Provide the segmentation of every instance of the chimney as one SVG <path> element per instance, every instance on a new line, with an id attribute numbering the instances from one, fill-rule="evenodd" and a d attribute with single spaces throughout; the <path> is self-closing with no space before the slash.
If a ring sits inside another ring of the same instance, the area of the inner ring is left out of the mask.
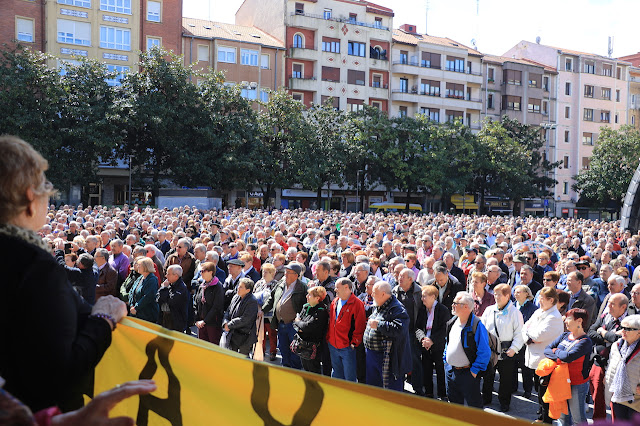
<path id="1" fill-rule="evenodd" d="M 406 24 L 404 24 L 400 26 L 400 30 L 413 34 L 417 34 L 417 29 L 416 25 Z"/>

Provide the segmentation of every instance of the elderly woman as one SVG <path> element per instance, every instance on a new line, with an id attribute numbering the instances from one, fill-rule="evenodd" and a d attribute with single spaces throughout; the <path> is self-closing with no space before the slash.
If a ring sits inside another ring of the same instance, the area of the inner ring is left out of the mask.
<path id="1" fill-rule="evenodd" d="M 36 233 L 45 225 L 49 198 L 54 192 L 44 173 L 48 167 L 47 161 L 26 142 L 11 136 L 0 136 L 0 241 L 0 256 L 5 273 L 1 284 L 0 313 L 0 373 L 6 381 L 3 389 L 21 400 L 34 411 L 56 405 L 65 411 L 83 406 L 82 386 L 110 344 L 112 331 L 126 312 L 126 305 L 112 296 L 102 298 L 92 307 L 77 294 L 69 283 L 65 270 L 52 255 L 49 247 Z M 36 331 L 37 338 L 31 333 L 24 330 Z"/>
<path id="2" fill-rule="evenodd" d="M 444 363 L 443 357 L 446 338 L 446 326 L 447 322 L 450 318 L 450 311 L 442 304 L 437 302 L 439 291 L 436 286 L 429 285 L 422 287 L 422 301 L 423 305 L 419 309 L 416 321 L 416 329 L 415 334 L 422 347 L 422 357 L 423 377 L 425 388 L 425 396 L 431 398 L 435 397 L 433 386 L 433 373 L 434 367 L 436 372 L 437 390 L 437 398 L 441 400 L 446 400 L 446 393 Z"/>
<path id="3" fill-rule="evenodd" d="M 487 307 L 495 304 L 495 297 L 486 289 L 487 283 L 487 275 L 482 272 L 473 272 L 471 275 L 471 281 L 472 287 L 471 294 L 475 302 L 474 306 L 473 313 L 479 317 L 481 317 Z"/>
<path id="4" fill-rule="evenodd" d="M 277 332 L 270 327 L 271 320 L 273 316 L 273 310 L 263 313 L 261 307 L 270 295 L 277 282 L 274 278 L 276 273 L 276 269 L 275 266 L 269 263 L 263 264 L 261 269 L 262 273 L 262 278 L 254 285 L 254 295 L 258 301 L 259 306 L 264 318 L 263 323 L 263 327 L 258 327 L 259 342 L 262 346 L 264 355 L 266 355 L 266 346 L 264 343 L 268 334 L 269 340 L 270 361 L 275 361 L 277 354 Z M 262 335 L 260 338 L 260 332 L 262 330 Z"/>
<path id="5" fill-rule="evenodd" d="M 307 303 L 303 305 L 301 312 L 298 314 L 294 322 L 294 327 L 297 331 L 297 333 L 303 341 L 317 344 L 318 351 L 320 351 L 321 344 L 325 338 L 328 325 L 329 317 L 325 303 L 321 303 L 325 298 L 327 294 L 325 288 L 321 286 L 315 286 L 308 289 L 307 294 Z M 321 354 L 317 353 L 315 359 L 307 359 L 301 358 L 302 366 L 305 371 L 321 374 Z"/>
<path id="6" fill-rule="evenodd" d="M 253 281 L 248 278 L 240 278 L 237 288 L 237 293 L 234 295 L 228 308 L 224 315 L 223 330 L 229 333 L 227 339 L 227 348 L 235 352 L 248 356 L 254 344 L 257 340 L 256 327 L 256 320 L 258 312 L 258 302 L 252 293 L 254 285 Z"/>
<path id="7" fill-rule="evenodd" d="M 157 322 L 159 313 L 159 307 L 156 301 L 156 297 L 159 285 L 158 280 L 155 274 L 155 267 L 153 261 L 149 258 L 145 257 L 139 259 L 136 264 L 137 271 L 141 275 L 134 284 L 129 294 L 129 311 L 132 316 L 151 322 Z"/>
<path id="8" fill-rule="evenodd" d="M 211 262 L 206 262 L 201 265 L 201 272 L 202 282 L 198 288 L 194 299 L 196 308 L 195 320 L 195 324 L 198 329 L 198 338 L 218 345 L 222 334 L 222 322 L 224 314 L 224 294 L 223 285 L 215 275 L 216 269 L 215 263 Z"/>
<path id="9" fill-rule="evenodd" d="M 640 315 L 631 315 L 624 318 L 621 323 L 622 338 L 612 345 L 610 355 L 608 367 L 605 377 L 605 398 L 611 405 L 613 422 L 630 420 L 640 409 Z"/>
<path id="10" fill-rule="evenodd" d="M 593 347 L 593 343 L 586 333 L 585 328 L 589 322 L 588 313 L 585 309 L 573 308 L 566 313 L 565 324 L 568 331 L 559 336 L 545 348 L 544 355 L 551 360 L 557 360 L 569 364 L 569 373 L 571 384 L 571 397 L 568 401 L 571 418 L 574 425 L 586 423 L 585 399 L 589 388 L 589 358 Z M 561 424 L 566 425 L 569 416 L 562 414 Z"/>
<path id="11" fill-rule="evenodd" d="M 517 285 L 514 290 L 514 296 L 516 300 L 516 305 L 520 311 L 523 317 L 523 321 L 526 323 L 538 308 L 533 302 L 533 296 L 529 287 L 525 285 Z M 516 366 L 514 370 L 514 392 L 516 392 L 518 387 L 518 381 L 517 379 L 518 369 L 521 369 L 523 378 L 523 388 L 524 392 L 523 396 L 527 398 L 531 397 L 531 391 L 533 387 L 533 370 L 528 369 L 525 365 L 525 351 L 521 350 L 515 357 Z"/>
<path id="12" fill-rule="evenodd" d="M 548 287 L 552 288 L 556 288 L 560 279 L 560 273 L 553 271 L 546 271 L 543 276 L 543 288 Z M 537 307 L 541 307 L 539 302 L 541 289 L 535 294 L 533 302 Z"/>

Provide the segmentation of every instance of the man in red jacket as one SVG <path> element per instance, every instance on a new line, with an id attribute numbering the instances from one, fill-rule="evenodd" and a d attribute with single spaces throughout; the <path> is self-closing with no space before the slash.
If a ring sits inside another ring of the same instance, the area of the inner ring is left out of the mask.
<path id="1" fill-rule="evenodd" d="M 340 278 L 336 283 L 336 296 L 331 304 L 329 315 L 329 326 L 327 334 L 327 339 L 333 371 L 331 376 L 356 382 L 356 347 L 361 344 L 366 324 L 364 305 L 352 292 L 352 282 L 347 278 Z"/>

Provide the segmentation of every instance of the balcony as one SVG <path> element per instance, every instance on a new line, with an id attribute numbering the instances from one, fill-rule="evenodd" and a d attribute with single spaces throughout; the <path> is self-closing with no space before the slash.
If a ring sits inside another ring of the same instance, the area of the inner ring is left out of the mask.
<path id="1" fill-rule="evenodd" d="M 420 102 L 420 96 L 417 91 L 418 90 L 412 91 L 405 91 L 401 89 L 393 89 L 391 98 L 393 102 L 394 101 L 413 103 L 416 104 Z"/>
<path id="2" fill-rule="evenodd" d="M 318 90 L 318 83 L 315 77 L 305 78 L 293 78 L 293 77 L 289 79 L 289 89 L 295 91 L 310 91 L 314 92 Z"/>
<path id="3" fill-rule="evenodd" d="M 290 58 L 295 59 L 299 59 L 313 61 L 318 61 L 318 52 L 315 48 L 297 47 L 289 46 L 289 54 Z"/>
<path id="4" fill-rule="evenodd" d="M 350 24 L 374 29 L 386 32 L 388 32 L 389 28 L 376 23 L 370 23 L 353 20 L 347 17 L 325 17 L 324 15 L 312 14 L 298 11 L 290 13 L 290 25 L 292 26 L 305 28 L 316 29 L 322 24 L 317 21 L 319 20 Z"/>
<path id="5" fill-rule="evenodd" d="M 388 99 L 389 92 L 388 87 L 388 85 L 378 85 L 376 86 L 372 84 L 368 90 L 369 90 L 369 97 L 373 98 L 384 99 Z"/>

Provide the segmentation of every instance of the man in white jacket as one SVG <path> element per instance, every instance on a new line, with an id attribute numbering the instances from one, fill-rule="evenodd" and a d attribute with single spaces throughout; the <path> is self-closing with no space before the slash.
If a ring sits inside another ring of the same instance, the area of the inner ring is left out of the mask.
<path id="1" fill-rule="evenodd" d="M 489 333 L 493 334 L 498 340 L 499 360 L 495 368 L 488 367 L 483 378 L 483 401 L 486 406 L 491 403 L 495 373 L 496 369 L 500 375 L 500 384 L 498 392 L 498 396 L 500 407 L 499 411 L 506 412 L 510 409 L 511 396 L 513 391 L 513 380 L 515 364 L 514 355 L 522 348 L 524 341 L 522 334 L 523 318 L 519 310 L 511 300 L 511 287 L 506 284 L 499 284 L 494 289 L 494 296 L 497 304 L 487 307 L 482 316 L 482 322 Z"/>

